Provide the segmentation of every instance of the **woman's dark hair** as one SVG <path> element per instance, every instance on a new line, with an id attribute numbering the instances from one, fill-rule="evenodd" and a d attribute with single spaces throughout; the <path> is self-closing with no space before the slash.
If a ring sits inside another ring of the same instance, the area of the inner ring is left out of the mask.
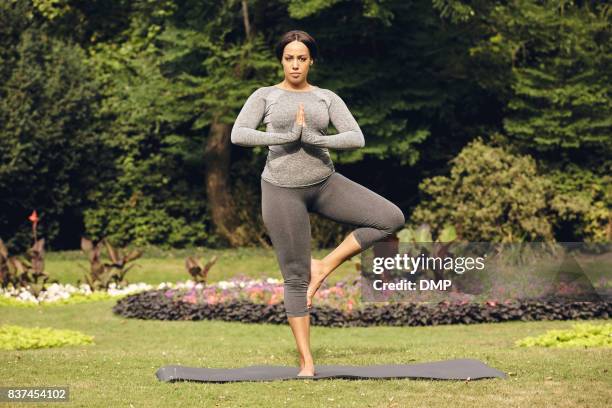
<path id="1" fill-rule="evenodd" d="M 275 48 L 275 53 L 278 59 L 278 60 L 282 62 L 282 58 L 285 46 L 289 43 L 296 40 L 301 42 L 305 44 L 309 50 L 311 58 L 316 61 L 318 57 L 318 48 L 315 40 L 312 36 L 305 32 L 300 30 L 291 30 L 282 35 L 281 39 L 277 44 Z"/>

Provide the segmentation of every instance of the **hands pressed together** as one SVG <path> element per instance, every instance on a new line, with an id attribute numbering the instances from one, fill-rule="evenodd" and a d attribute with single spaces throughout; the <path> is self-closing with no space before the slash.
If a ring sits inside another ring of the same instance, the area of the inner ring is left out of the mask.
<path id="1" fill-rule="evenodd" d="M 305 126 L 305 119 L 304 108 L 302 102 L 301 104 L 300 102 L 299 107 L 296 113 L 296 122 L 298 125 Z"/>
<path id="2" fill-rule="evenodd" d="M 293 136 L 295 141 L 300 140 L 305 143 L 312 144 L 316 144 L 315 138 L 315 134 L 311 130 L 306 128 L 305 118 L 304 107 L 301 102 L 297 111 L 294 125 L 292 131 Z"/>

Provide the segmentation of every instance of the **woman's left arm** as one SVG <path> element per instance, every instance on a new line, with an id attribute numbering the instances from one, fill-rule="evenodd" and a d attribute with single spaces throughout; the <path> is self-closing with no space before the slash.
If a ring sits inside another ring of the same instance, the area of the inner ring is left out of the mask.
<path id="1" fill-rule="evenodd" d="M 330 120 L 339 133 L 331 135 L 322 135 L 315 130 L 305 127 L 303 128 L 301 140 L 305 143 L 320 147 L 339 149 L 350 149 L 361 148 L 365 146 L 365 138 L 358 124 L 345 103 L 336 93 L 330 91 L 331 101 L 329 109 L 329 114 Z"/>

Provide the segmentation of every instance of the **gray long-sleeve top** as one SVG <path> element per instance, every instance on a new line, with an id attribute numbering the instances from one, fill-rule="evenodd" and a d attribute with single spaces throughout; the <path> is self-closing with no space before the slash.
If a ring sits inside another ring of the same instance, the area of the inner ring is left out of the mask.
<path id="1" fill-rule="evenodd" d="M 276 185 L 286 187 L 298 187 L 316 184 L 330 176 L 335 170 L 328 149 L 355 149 L 365 146 L 365 140 L 360 127 L 342 99 L 332 91 L 314 86 L 310 91 L 292 91 L 273 86 L 259 87 L 248 98 L 237 117 L 231 132 L 231 143 L 241 146 L 269 146 L 266 164 L 260 178 Z M 305 126 L 296 125 L 295 117 L 301 102 L 304 106 Z M 330 121 L 337 130 L 338 134 L 328 135 L 327 129 Z M 266 131 L 255 130 L 262 121 L 266 126 Z"/>

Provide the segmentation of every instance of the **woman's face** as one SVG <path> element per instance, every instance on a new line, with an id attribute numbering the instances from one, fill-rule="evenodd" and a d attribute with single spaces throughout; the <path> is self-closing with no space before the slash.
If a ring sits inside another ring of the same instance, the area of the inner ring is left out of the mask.
<path id="1" fill-rule="evenodd" d="M 296 40 L 295 41 L 288 43 L 285 47 L 282 59 L 282 63 L 284 71 L 285 80 L 295 86 L 305 83 L 312 60 L 310 57 L 309 49 L 305 44 Z"/>

